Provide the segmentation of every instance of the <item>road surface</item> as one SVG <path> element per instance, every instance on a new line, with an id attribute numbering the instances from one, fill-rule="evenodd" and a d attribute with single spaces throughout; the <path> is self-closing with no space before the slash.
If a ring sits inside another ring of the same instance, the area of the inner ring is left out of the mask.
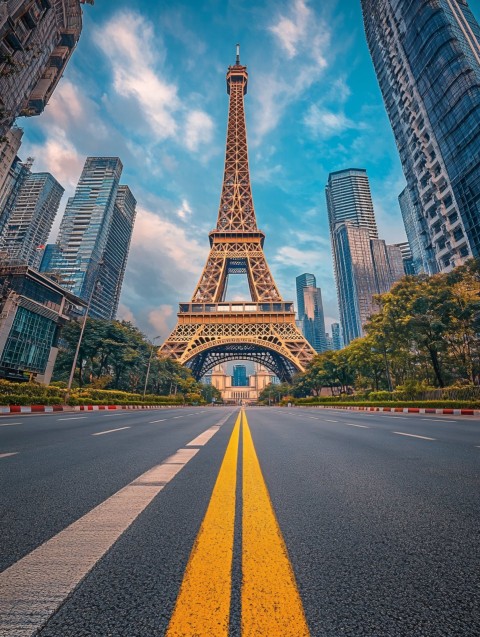
<path id="1" fill-rule="evenodd" d="M 159 410 L 0 416 L 0 636 L 5 637 L 159 636 L 332 637 L 478 637 L 480 633 L 480 496 L 480 419 L 472 417 L 354 412 L 300 408 L 186 408 Z"/>

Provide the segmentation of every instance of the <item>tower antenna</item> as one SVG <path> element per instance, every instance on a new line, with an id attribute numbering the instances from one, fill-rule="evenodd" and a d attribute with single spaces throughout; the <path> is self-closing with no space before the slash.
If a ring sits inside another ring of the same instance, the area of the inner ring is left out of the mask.
<path id="1" fill-rule="evenodd" d="M 240 65 L 240 44 L 237 43 L 236 48 L 236 65 Z"/>

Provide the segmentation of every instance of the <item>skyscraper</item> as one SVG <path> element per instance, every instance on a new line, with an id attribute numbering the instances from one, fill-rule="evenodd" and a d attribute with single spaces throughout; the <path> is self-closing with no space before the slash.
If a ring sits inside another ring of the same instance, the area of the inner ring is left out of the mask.
<path id="1" fill-rule="evenodd" d="M 335 276 L 344 344 L 363 335 L 363 327 L 370 316 L 378 310 L 373 298 L 374 295 L 387 293 L 395 281 L 402 277 L 404 273 L 401 251 L 395 246 L 386 245 L 378 236 L 368 178 L 365 170 L 349 169 L 330 174 L 326 189 L 327 204 L 330 228 Z"/>
<path id="2" fill-rule="evenodd" d="M 407 237 L 411 249 L 413 265 L 414 270 L 416 274 L 434 274 L 438 272 L 438 268 L 433 248 L 429 238 L 428 230 L 428 226 L 422 215 L 419 216 L 418 208 L 414 204 L 410 190 L 406 187 L 399 196 L 399 203 Z"/>
<path id="3" fill-rule="evenodd" d="M 37 269 L 40 264 L 43 246 L 46 242 L 56 215 L 64 189 L 50 173 L 30 173 L 25 177 L 16 197 L 13 207 L 0 238 L 2 249 L 6 250 L 9 258 Z"/>
<path id="4" fill-rule="evenodd" d="M 313 286 L 308 286 L 303 289 L 304 308 L 303 325 L 303 332 L 305 337 L 317 352 L 326 351 L 327 347 L 325 329 L 325 324 L 321 289 Z"/>
<path id="5" fill-rule="evenodd" d="M 19 128 L 14 127 L 5 134 L 3 141 L 0 142 L 0 193 L 1 193 L 7 180 L 13 163 L 20 147 L 23 134 L 23 130 Z"/>
<path id="6" fill-rule="evenodd" d="M 370 239 L 378 238 L 378 233 L 368 177 L 365 169 L 346 169 L 329 174 L 326 192 L 329 222 L 331 233 L 336 225 L 343 222 L 350 222 L 356 226 L 367 229 Z"/>
<path id="7" fill-rule="evenodd" d="M 89 157 L 86 161 L 74 196 L 68 200 L 65 213 L 61 223 L 57 245 L 50 258 L 49 269 L 61 275 L 65 287 L 81 298 L 87 300 L 92 296 L 90 313 L 92 317 L 108 319 L 114 318 L 118 304 L 135 216 L 136 201 L 127 186 L 119 186 L 123 165 L 118 157 Z"/>
<path id="8" fill-rule="evenodd" d="M 303 292 L 304 288 L 309 287 L 316 287 L 316 279 L 314 275 L 309 273 L 305 273 L 296 277 L 296 284 L 297 306 L 298 320 L 302 322 L 305 313 L 304 296 Z"/>
<path id="9" fill-rule="evenodd" d="M 402 255 L 403 267 L 405 275 L 413 275 L 417 274 L 415 269 L 413 257 L 409 242 L 402 242 L 398 244 L 395 244 L 395 247 L 399 248 Z"/>
<path id="10" fill-rule="evenodd" d="M 394 133 L 415 214 L 414 221 L 418 221 L 425 236 L 424 246 L 427 251 L 433 251 L 439 270 L 448 271 L 471 256 L 480 256 L 480 87 L 480 28 L 465 0 L 424 0 L 418 3 L 407 0 L 361 0 L 367 39 L 387 111 Z M 417 249 L 412 245 L 415 260 Z"/>
<path id="11" fill-rule="evenodd" d="M 64 71 L 79 38 L 82 27 L 82 13 L 80 5 L 86 3 L 93 4 L 93 0 L 12 0 L 1 2 L 0 11 L 0 136 L 5 135 L 18 115 L 28 116 L 37 115 L 42 112 Z"/>
<path id="12" fill-rule="evenodd" d="M 342 349 L 343 345 L 343 343 L 341 333 L 341 327 L 339 323 L 332 323 L 331 327 L 332 333 L 333 348 L 334 350 L 338 350 Z"/>

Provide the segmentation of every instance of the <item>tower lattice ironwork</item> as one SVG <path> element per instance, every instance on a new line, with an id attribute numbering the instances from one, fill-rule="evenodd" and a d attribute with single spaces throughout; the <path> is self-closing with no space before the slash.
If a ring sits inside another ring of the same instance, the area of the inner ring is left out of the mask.
<path id="1" fill-rule="evenodd" d="M 195 377 L 199 379 L 217 364 L 230 360 L 251 360 L 263 364 L 283 381 L 289 381 L 295 372 L 303 371 L 315 352 L 296 326 L 293 302 L 283 301 L 269 268 L 263 250 L 265 235 L 257 226 L 250 181 L 244 102 L 248 81 L 247 67 L 241 65 L 238 45 L 236 63 L 227 69 L 227 92 L 230 96 L 224 177 L 216 228 L 209 235 L 211 249 L 205 266 L 190 302 L 180 304 L 177 326 L 159 350 L 159 355 L 170 357 L 191 368 Z M 229 274 L 246 274 L 251 296 L 250 302 L 225 302 Z"/>

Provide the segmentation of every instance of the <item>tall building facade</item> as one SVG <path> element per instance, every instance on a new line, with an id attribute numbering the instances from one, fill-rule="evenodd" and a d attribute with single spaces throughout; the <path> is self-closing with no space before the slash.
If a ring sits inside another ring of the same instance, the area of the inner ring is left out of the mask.
<path id="1" fill-rule="evenodd" d="M 367 40 L 389 118 L 392 126 L 406 179 L 412 212 L 404 206 L 411 225 L 419 225 L 415 232 L 421 239 L 427 255 L 427 270 L 448 271 L 472 256 L 480 257 L 480 81 L 480 28 L 465 0 L 424 0 L 418 3 L 407 0 L 361 0 Z M 419 255 L 406 222 L 406 227 L 415 261 Z"/>
<path id="2" fill-rule="evenodd" d="M 394 245 L 401 251 L 403 263 L 403 267 L 405 275 L 413 275 L 417 274 L 415 267 L 412 251 L 409 242 L 403 242 Z"/>
<path id="3" fill-rule="evenodd" d="M 30 116 L 40 114 L 44 109 L 65 69 L 80 36 L 82 25 L 82 16 L 81 3 L 93 4 L 93 0 L 4 0 L 0 7 L 0 136 L 5 134 L 18 116 Z"/>
<path id="4" fill-rule="evenodd" d="M 25 178 L 15 198 L 13 208 L 0 237 L 0 247 L 6 251 L 8 258 L 12 261 L 27 265 L 35 269 L 39 268 L 43 250 L 55 218 L 64 190 L 57 180 L 49 173 L 29 173 Z"/>
<path id="5" fill-rule="evenodd" d="M 302 322 L 305 313 L 304 294 L 303 290 L 307 287 L 316 287 L 316 279 L 314 275 L 309 273 L 304 273 L 296 277 L 296 286 L 297 306 L 298 320 Z"/>
<path id="6" fill-rule="evenodd" d="M 399 247 L 387 245 L 378 235 L 368 177 L 365 170 L 349 169 L 330 174 L 326 189 L 326 197 L 331 237 L 334 269 L 344 344 L 363 335 L 363 327 L 370 316 L 378 310 L 373 297 L 378 294 L 388 292 L 393 284 L 404 275 L 402 255 Z"/>
<path id="7" fill-rule="evenodd" d="M 23 134 L 23 130 L 17 127 L 14 127 L 7 132 L 0 144 L 0 193 L 2 192 L 9 175 L 13 163 L 20 147 Z"/>
<path id="8" fill-rule="evenodd" d="M 308 286 L 303 289 L 304 310 L 303 323 L 303 332 L 305 337 L 317 352 L 322 352 L 327 350 L 327 344 L 325 330 L 325 322 L 321 289 L 313 286 Z"/>
<path id="9" fill-rule="evenodd" d="M 31 158 L 24 163 L 16 155 L 13 160 L 7 175 L 6 175 L 0 190 L 0 238 L 2 235 L 5 227 L 11 215 L 20 189 L 26 178 L 30 173 L 31 165 Z"/>
<path id="10" fill-rule="evenodd" d="M 334 172 L 329 175 L 326 191 L 327 205 L 330 228 L 331 232 L 338 223 L 349 222 L 368 231 L 369 237 L 373 239 L 378 238 L 378 231 L 375 218 L 370 186 L 366 169 L 348 169 Z"/>
<path id="11" fill-rule="evenodd" d="M 426 222 L 421 213 L 419 214 L 420 208 L 415 206 L 411 191 L 406 187 L 399 196 L 399 204 L 409 245 L 411 249 L 414 270 L 418 274 L 434 274 L 438 272 L 438 267 L 433 246 L 430 240 Z"/>
<path id="12" fill-rule="evenodd" d="M 85 300 L 91 299 L 90 315 L 95 318 L 113 319 L 117 310 L 135 217 L 136 202 L 128 187 L 119 185 L 123 165 L 118 157 L 88 157 L 73 197 L 68 200 L 55 249 L 49 252 L 48 261 L 42 265 L 42 271 L 54 272 L 61 277 L 62 284 L 74 294 Z"/>
<path id="13" fill-rule="evenodd" d="M 341 331 L 341 327 L 339 323 L 332 323 L 331 327 L 332 333 L 333 349 L 335 350 L 339 350 L 343 348 L 343 341 Z"/>

